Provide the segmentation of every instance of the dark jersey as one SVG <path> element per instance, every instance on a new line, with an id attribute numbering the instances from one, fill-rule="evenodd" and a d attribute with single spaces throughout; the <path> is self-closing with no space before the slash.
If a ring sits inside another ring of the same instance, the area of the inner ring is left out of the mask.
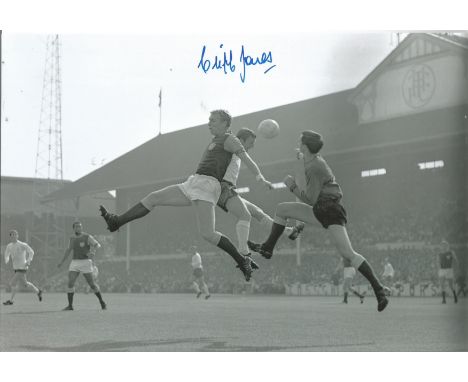
<path id="1" fill-rule="evenodd" d="M 196 174 L 210 176 L 215 178 L 221 182 L 231 161 L 233 153 L 238 154 L 245 151 L 245 150 L 240 141 L 230 133 L 227 133 L 221 136 L 215 136 L 205 151 L 196 171 Z"/>
<path id="2" fill-rule="evenodd" d="M 78 260 L 89 259 L 88 255 L 90 251 L 89 239 L 89 235 L 85 233 L 83 233 L 79 236 L 74 236 L 70 238 L 70 247 L 73 251 L 73 258 L 74 260 Z"/>
<path id="3" fill-rule="evenodd" d="M 301 199 L 311 205 L 314 205 L 318 199 L 332 199 L 337 201 L 341 200 L 343 195 L 340 187 L 336 181 L 334 176 L 330 168 L 324 159 L 319 154 L 310 160 L 304 163 L 306 184 L 306 190 L 301 192 Z"/>
<path id="4" fill-rule="evenodd" d="M 445 252 L 439 254 L 439 258 L 440 268 L 443 269 L 451 269 L 452 267 L 454 256 L 454 254 L 452 250 Z"/>

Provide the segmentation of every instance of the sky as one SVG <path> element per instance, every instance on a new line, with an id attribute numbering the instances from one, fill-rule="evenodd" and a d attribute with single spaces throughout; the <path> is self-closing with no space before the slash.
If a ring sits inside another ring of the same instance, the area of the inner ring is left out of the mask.
<path id="1" fill-rule="evenodd" d="M 187 34 L 170 35 L 156 34 L 61 34 L 62 132 L 63 178 L 74 181 L 158 135 L 160 111 L 162 134 L 206 123 L 211 109 L 219 108 L 228 109 L 234 116 L 315 97 L 354 87 L 395 48 L 396 36 L 389 32 L 315 32 L 304 34 L 276 35 L 261 36 L 257 35 Z M 2 95 L 1 176 L 35 177 L 37 147 L 45 56 L 46 34 L 24 34 L 3 32 L 2 37 Z M 216 55 L 223 62 L 224 53 L 232 55 L 233 68 L 204 71 L 200 63 L 204 46 L 205 52 L 202 62 L 213 65 Z M 247 66 L 244 73 L 241 60 L 242 47 L 245 55 L 261 59 L 263 54 L 265 63 Z M 158 107 L 158 94 L 162 88 L 162 107 Z"/>

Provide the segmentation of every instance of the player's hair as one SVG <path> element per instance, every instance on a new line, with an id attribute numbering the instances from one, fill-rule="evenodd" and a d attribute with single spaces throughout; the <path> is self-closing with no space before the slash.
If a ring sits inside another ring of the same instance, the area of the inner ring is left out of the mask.
<path id="1" fill-rule="evenodd" d="M 80 224 L 82 224 L 81 221 L 75 221 L 74 223 L 73 221 L 72 228 L 75 228 L 75 225 Z"/>
<path id="2" fill-rule="evenodd" d="M 13 233 L 16 233 L 18 236 L 18 231 L 14 229 L 13 229 L 9 231 L 9 235 L 12 236 Z"/>
<path id="3" fill-rule="evenodd" d="M 211 110 L 210 114 L 216 114 L 220 115 L 221 119 L 225 121 L 227 123 L 227 127 L 230 127 L 232 119 L 232 117 L 230 113 L 226 110 L 222 109 L 217 109 L 212 111 Z"/>
<path id="4" fill-rule="evenodd" d="M 245 141 L 247 138 L 251 137 L 256 138 L 256 134 L 250 129 L 245 127 L 242 127 L 238 132 L 236 135 L 238 139 Z"/>
<path id="5" fill-rule="evenodd" d="M 310 130 L 306 130 L 308 131 L 303 131 L 301 134 L 301 142 L 305 145 L 306 145 L 309 150 L 312 154 L 315 154 L 319 152 L 323 146 L 323 142 L 322 137 L 320 134 Z"/>

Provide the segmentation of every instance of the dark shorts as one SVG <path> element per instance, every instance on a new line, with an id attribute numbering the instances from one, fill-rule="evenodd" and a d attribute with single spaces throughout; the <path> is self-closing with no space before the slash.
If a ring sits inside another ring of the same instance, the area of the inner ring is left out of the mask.
<path id="1" fill-rule="evenodd" d="M 236 187 L 229 182 L 223 181 L 220 182 L 221 186 L 221 193 L 217 203 L 218 206 L 226 212 L 228 212 L 227 207 L 226 209 L 226 204 L 229 199 L 239 194 L 235 191 Z"/>
<path id="2" fill-rule="evenodd" d="M 195 268 L 193 271 L 193 276 L 196 278 L 201 278 L 203 275 L 203 269 L 201 268 Z"/>
<path id="3" fill-rule="evenodd" d="M 347 222 L 347 216 L 344 207 L 340 204 L 338 200 L 328 199 L 319 199 L 313 207 L 313 211 L 316 218 L 321 223 L 324 228 L 327 228 L 331 225 L 340 225 L 344 226 Z"/>
<path id="4" fill-rule="evenodd" d="M 25 269 L 15 269 L 14 272 L 17 273 L 27 273 L 27 270 Z"/>

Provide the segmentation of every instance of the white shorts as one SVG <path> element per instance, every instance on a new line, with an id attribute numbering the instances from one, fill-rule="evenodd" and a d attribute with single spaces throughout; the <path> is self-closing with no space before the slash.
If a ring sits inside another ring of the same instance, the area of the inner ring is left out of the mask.
<path id="1" fill-rule="evenodd" d="M 69 271 L 79 272 L 84 273 L 93 273 L 93 264 L 91 259 L 84 259 L 82 260 L 72 260 L 69 267 Z"/>
<path id="2" fill-rule="evenodd" d="M 354 267 L 345 267 L 343 270 L 343 277 L 346 278 L 354 278 L 356 273 L 356 271 Z"/>
<path id="3" fill-rule="evenodd" d="M 452 268 L 448 268 L 446 269 L 439 269 L 439 270 L 438 274 L 439 278 L 452 279 L 452 280 L 454 279 L 454 275 L 453 270 Z"/>
<path id="4" fill-rule="evenodd" d="M 98 277 L 99 273 L 98 267 L 95 265 L 93 265 L 93 269 L 92 274 L 93 272 L 93 277 L 96 278 Z"/>
<path id="5" fill-rule="evenodd" d="M 220 182 L 216 179 L 210 176 L 196 174 L 190 176 L 185 182 L 178 185 L 181 190 L 187 198 L 193 201 L 196 200 L 201 200 L 209 202 L 215 205 L 217 204 L 219 197 L 221 193 L 221 189 Z"/>

